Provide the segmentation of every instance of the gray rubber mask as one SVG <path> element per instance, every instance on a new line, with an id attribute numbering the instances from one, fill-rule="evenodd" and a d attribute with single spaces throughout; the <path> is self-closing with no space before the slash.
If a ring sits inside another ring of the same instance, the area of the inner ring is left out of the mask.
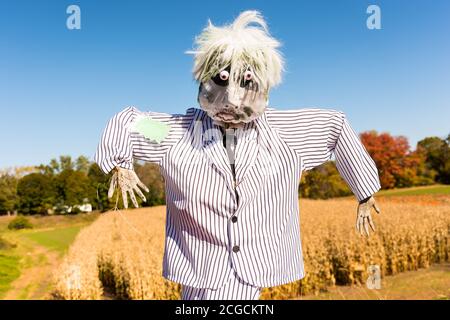
<path id="1" fill-rule="evenodd" d="M 202 109 L 207 112 L 209 116 L 219 124 L 227 127 L 231 125 L 238 126 L 252 121 L 264 113 L 266 107 L 268 102 L 268 90 L 261 87 L 255 79 L 252 71 L 248 69 L 240 75 L 234 81 L 230 74 L 230 66 L 219 72 L 209 80 L 200 84 L 198 96 L 198 101 Z"/>

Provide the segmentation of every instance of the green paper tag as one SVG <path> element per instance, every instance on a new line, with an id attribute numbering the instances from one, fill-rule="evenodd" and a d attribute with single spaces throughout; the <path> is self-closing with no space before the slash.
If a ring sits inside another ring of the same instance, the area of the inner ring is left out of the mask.
<path id="1" fill-rule="evenodd" d="M 143 135 L 145 138 L 156 141 L 156 143 L 160 143 L 166 138 L 168 134 L 170 129 L 169 125 L 159 121 L 151 119 L 150 117 L 146 116 L 144 117 L 138 118 L 134 124 L 133 129 Z"/>

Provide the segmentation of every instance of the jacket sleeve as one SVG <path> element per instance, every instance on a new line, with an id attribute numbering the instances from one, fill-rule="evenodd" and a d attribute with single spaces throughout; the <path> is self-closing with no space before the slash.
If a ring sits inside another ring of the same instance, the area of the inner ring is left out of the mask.
<path id="1" fill-rule="evenodd" d="M 103 132 L 95 154 L 94 159 L 104 173 L 109 173 L 114 167 L 118 166 L 127 169 L 133 169 L 133 160 L 141 160 L 160 164 L 166 154 L 175 143 L 179 141 L 185 132 L 192 117 L 192 113 L 193 109 L 188 109 L 186 115 L 178 114 L 173 115 L 164 113 L 152 112 L 143 112 L 134 107 L 128 107 L 113 116 L 108 122 Z M 159 143 L 146 137 L 133 129 L 133 124 L 138 118 L 146 115 L 152 119 L 168 125 L 170 129 L 166 137 Z"/>
<path id="2" fill-rule="evenodd" d="M 349 124 L 344 113 L 335 110 L 317 109 L 277 110 L 273 109 L 269 111 L 269 117 L 282 138 L 300 157 L 301 169 L 305 171 L 310 170 L 330 160 L 334 153 L 337 169 L 359 201 L 369 197 L 380 189 L 378 171 L 375 164 L 358 137 Z"/>
<path id="3" fill-rule="evenodd" d="M 336 162 L 336 166 L 339 172 L 359 201 L 367 198 L 371 196 L 381 188 L 377 169 L 375 163 L 366 150 L 364 146 L 348 122 L 345 116 L 342 113 L 342 125 L 338 135 L 336 138 L 333 137 L 331 146 L 333 149 Z"/>

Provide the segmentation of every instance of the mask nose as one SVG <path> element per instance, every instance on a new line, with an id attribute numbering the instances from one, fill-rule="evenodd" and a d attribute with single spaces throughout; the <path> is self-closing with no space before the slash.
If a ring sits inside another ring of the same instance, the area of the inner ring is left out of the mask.
<path id="1" fill-rule="evenodd" d="M 227 98 L 226 105 L 227 103 L 228 108 L 235 108 L 233 109 L 239 108 L 240 104 L 241 106 L 241 101 L 242 101 L 239 89 L 235 87 L 228 87 L 226 96 Z"/>

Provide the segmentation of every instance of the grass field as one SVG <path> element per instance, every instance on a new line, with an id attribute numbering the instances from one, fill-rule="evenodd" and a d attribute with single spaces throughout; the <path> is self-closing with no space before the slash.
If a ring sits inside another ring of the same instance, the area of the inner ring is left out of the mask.
<path id="1" fill-rule="evenodd" d="M 22 236 L 29 239 L 34 241 L 38 244 L 43 246 L 51 250 L 55 250 L 62 254 L 66 252 L 69 246 L 73 241 L 80 230 L 82 226 L 78 225 L 79 226 L 66 227 L 50 230 L 41 231 L 35 232 L 28 232 L 23 234 Z"/>
<path id="2" fill-rule="evenodd" d="M 20 276 L 20 272 L 19 265 L 20 257 L 10 254 L 0 252 L 0 299 L 2 299 L 4 295 L 9 289 L 12 282 Z"/>
<path id="3" fill-rule="evenodd" d="M 430 186 L 418 187 L 399 189 L 383 190 L 377 193 L 377 196 L 409 196 L 432 195 L 450 195 L 450 185 L 434 185 Z"/>
<path id="4" fill-rule="evenodd" d="M 12 231 L 7 229 L 7 225 L 14 217 L 0 217 L 0 298 L 15 299 L 39 299 L 48 297 L 51 287 L 51 274 L 60 261 L 82 227 L 86 226 L 97 218 L 99 214 L 82 215 L 52 216 L 40 216 L 28 217 L 34 227 L 30 230 Z"/>

